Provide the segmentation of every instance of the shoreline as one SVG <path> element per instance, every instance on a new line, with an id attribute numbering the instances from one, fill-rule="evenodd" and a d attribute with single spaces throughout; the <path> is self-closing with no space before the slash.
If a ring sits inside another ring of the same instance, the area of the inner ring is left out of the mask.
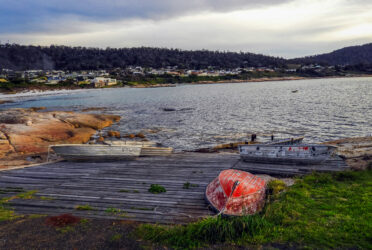
<path id="1" fill-rule="evenodd" d="M 260 78 L 245 80 L 238 79 L 215 81 L 201 81 L 189 83 L 173 83 L 149 84 L 140 84 L 133 86 L 115 86 L 108 88 L 68 88 L 70 87 L 62 88 L 59 87 L 55 89 L 44 90 L 40 89 L 31 89 L 27 90 L 23 89 L 18 92 L 12 93 L 0 92 L 0 105 L 7 102 L 9 100 L 20 97 L 24 98 L 40 96 L 56 95 L 60 95 L 78 92 L 87 91 L 117 88 L 154 88 L 173 87 L 189 85 L 198 85 L 215 84 L 238 83 L 270 82 L 293 81 L 302 80 L 325 79 L 362 78 L 367 78 L 372 77 L 372 75 L 353 75 L 351 76 L 339 76 L 317 77 L 302 77 L 298 76 L 280 77 L 264 78 Z"/>

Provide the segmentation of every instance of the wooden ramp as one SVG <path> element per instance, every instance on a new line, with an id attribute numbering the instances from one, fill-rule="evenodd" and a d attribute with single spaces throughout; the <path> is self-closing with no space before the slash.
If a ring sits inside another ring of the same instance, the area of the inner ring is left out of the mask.
<path id="1" fill-rule="evenodd" d="M 100 163 L 83 163 L 61 162 L 26 168 L 0 172 L 0 197 L 14 195 L 10 191 L 20 188 L 27 191 L 37 190 L 34 199 L 14 199 L 9 202 L 18 214 L 40 214 L 55 215 L 65 213 L 71 213 L 78 216 L 96 218 L 112 218 L 154 223 L 184 223 L 214 214 L 209 208 L 204 198 L 204 192 L 207 185 L 224 169 L 235 168 L 253 172 L 267 173 L 267 169 L 278 169 L 278 166 L 266 166 L 266 170 L 261 166 L 239 162 L 239 154 L 220 154 L 187 153 L 183 154 L 177 154 L 167 157 L 155 157 L 141 158 L 131 161 Z M 159 184 L 165 187 L 166 193 L 154 194 L 147 192 L 151 184 Z M 78 205 L 89 205 L 93 210 L 76 210 Z M 188 188 L 184 188 L 185 183 L 189 183 Z M 286 166 L 280 166 L 283 170 Z"/>

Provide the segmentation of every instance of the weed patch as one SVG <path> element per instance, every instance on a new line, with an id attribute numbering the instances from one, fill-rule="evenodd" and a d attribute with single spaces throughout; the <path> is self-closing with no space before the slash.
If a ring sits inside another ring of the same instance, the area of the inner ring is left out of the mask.
<path id="1" fill-rule="evenodd" d="M 151 184 L 150 188 L 147 190 L 151 193 L 156 194 L 164 192 L 166 192 L 166 190 L 163 186 L 156 184 Z"/>
<path id="2" fill-rule="evenodd" d="M 75 209 L 78 210 L 82 211 L 87 210 L 94 210 L 94 208 L 87 204 L 85 205 L 79 205 L 75 206 Z"/>

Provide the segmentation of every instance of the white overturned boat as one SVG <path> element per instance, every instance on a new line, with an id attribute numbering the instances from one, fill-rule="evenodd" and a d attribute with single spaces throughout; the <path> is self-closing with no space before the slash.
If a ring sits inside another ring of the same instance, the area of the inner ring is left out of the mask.
<path id="1" fill-rule="evenodd" d="M 133 159 L 140 156 L 141 150 L 142 147 L 137 145 L 100 145 L 78 144 L 63 144 L 59 145 L 50 146 L 56 154 L 66 160 L 73 161 L 95 161 L 118 160 L 128 160 Z"/>
<path id="2" fill-rule="evenodd" d="M 242 159 L 247 162 L 259 163 L 276 164 L 294 164 L 307 165 L 318 164 L 328 159 L 331 155 L 335 149 L 335 147 L 326 145 L 311 144 L 287 145 L 278 145 L 256 144 L 251 145 L 239 145 L 239 152 Z"/>
<path id="3" fill-rule="evenodd" d="M 132 146 L 151 147 L 155 147 L 157 144 L 156 142 L 148 141 L 121 141 L 119 140 L 115 141 L 105 140 L 103 143 L 107 145 L 116 146 L 121 146 L 125 145 Z"/>
<path id="4" fill-rule="evenodd" d="M 126 145 L 141 146 L 141 149 L 140 156 L 168 156 L 172 154 L 173 152 L 173 148 L 169 147 L 157 147 L 158 144 L 155 142 L 147 141 L 141 142 L 143 141 L 105 141 L 104 143 L 111 146 L 116 145 L 114 146 L 121 145 Z"/>

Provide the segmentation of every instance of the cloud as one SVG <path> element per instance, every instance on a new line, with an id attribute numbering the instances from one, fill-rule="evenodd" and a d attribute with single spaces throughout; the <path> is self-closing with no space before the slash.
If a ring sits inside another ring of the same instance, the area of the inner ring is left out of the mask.
<path id="1" fill-rule="evenodd" d="M 241 51 L 259 53 L 290 58 L 301 56 L 328 52 L 346 46 L 372 42 L 372 7 L 371 1 L 357 0 L 304 0 L 282 1 L 278 4 L 273 4 L 269 1 L 264 1 L 259 4 L 251 2 L 244 7 L 238 7 L 240 1 L 230 1 L 228 6 L 227 1 L 214 1 L 213 6 L 206 4 L 212 1 L 198 1 L 190 0 L 187 4 L 175 1 L 172 6 L 171 1 L 164 0 L 149 2 L 141 10 L 139 3 L 144 2 L 140 0 L 129 7 L 139 12 L 132 12 L 122 7 L 130 2 L 117 1 L 111 17 L 106 17 L 112 5 L 105 6 L 99 2 L 91 1 L 92 9 L 97 11 L 101 5 L 101 17 L 86 9 L 80 14 L 66 3 L 74 4 L 68 0 L 64 2 L 61 6 L 50 3 L 52 10 L 46 13 L 63 13 L 36 25 L 45 10 L 40 10 L 40 18 L 28 24 L 23 24 L 23 28 L 30 24 L 29 32 L 13 31 L 0 31 L 0 39 L 23 44 L 49 45 L 53 44 L 98 47 L 137 47 L 142 46 L 175 48 L 195 50 L 199 49 Z M 118 13 L 122 10 L 122 18 Z M 70 12 L 64 8 L 72 9 Z M 127 12 L 132 14 L 123 15 Z"/>
<path id="2" fill-rule="evenodd" d="M 117 20 L 140 19 L 148 19 L 155 20 L 172 18 L 184 15 L 197 14 L 201 12 L 226 12 L 239 9 L 252 8 L 275 5 L 287 2 L 291 0 L 214 0 L 109 0 L 26 0 L 0 0 L 0 33 L 8 32 L 9 33 L 37 31 L 47 31 L 51 27 L 50 22 L 55 25 L 62 19 L 67 21 L 71 19 L 89 22 L 104 22 Z"/>

